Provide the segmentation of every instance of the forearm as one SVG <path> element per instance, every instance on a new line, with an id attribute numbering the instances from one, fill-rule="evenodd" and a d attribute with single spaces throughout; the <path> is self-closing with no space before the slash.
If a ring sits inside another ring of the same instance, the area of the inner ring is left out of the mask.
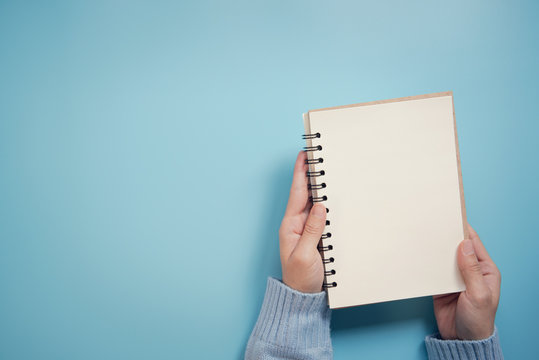
<path id="1" fill-rule="evenodd" d="M 489 338 L 482 340 L 469 341 L 463 340 L 443 340 L 436 336 L 427 336 L 425 340 L 428 354 L 429 360 L 503 360 L 503 356 L 497 330 L 496 328 L 494 332 Z"/>
<path id="2" fill-rule="evenodd" d="M 299 292 L 290 288 L 278 280 L 269 277 L 265 296 L 258 320 L 253 330 L 247 346 L 245 360 L 260 359 L 332 359 L 332 349 L 330 335 L 330 319 L 331 313 L 328 307 L 325 293 L 308 294 Z"/>

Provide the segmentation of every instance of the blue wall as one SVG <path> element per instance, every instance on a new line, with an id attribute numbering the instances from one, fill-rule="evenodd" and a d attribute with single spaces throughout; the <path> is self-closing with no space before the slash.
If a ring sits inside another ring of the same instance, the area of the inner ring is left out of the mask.
<path id="1" fill-rule="evenodd" d="M 0 2 L 0 358 L 5 359 L 240 359 L 261 304 L 267 275 L 280 276 L 277 232 L 287 199 L 294 159 L 302 144 L 301 112 L 314 108 L 448 90 L 454 91 L 468 221 L 477 229 L 503 274 L 502 294 L 497 321 L 506 358 L 523 359 L 533 356 L 532 341 L 536 342 L 539 298 L 538 171 L 539 7 L 536 1 L 482 1 L 333 2 L 309 1 L 180 2 L 176 1 Z M 423 298 L 336 311 L 332 314 L 335 359 L 426 359 L 423 337 L 435 329 L 430 298 Z"/>

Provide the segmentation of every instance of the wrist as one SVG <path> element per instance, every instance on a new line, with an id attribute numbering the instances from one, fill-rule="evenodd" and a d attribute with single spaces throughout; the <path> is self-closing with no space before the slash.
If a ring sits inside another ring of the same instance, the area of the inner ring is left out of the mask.
<path id="1" fill-rule="evenodd" d="M 462 340 L 480 340 L 489 338 L 494 332 L 495 328 L 494 321 L 493 317 L 484 315 L 473 317 L 474 314 L 470 314 L 466 321 L 458 321 L 456 325 L 456 331 L 457 339 Z"/>
<path id="2" fill-rule="evenodd" d="M 295 282 L 287 278 L 283 277 L 282 283 L 291 289 L 304 294 L 313 294 L 320 293 L 321 291 L 321 285 L 319 286 L 315 286 L 308 284 L 301 283 Z"/>
<path id="3" fill-rule="evenodd" d="M 494 326 L 490 327 L 476 330 L 477 331 L 467 332 L 463 333 L 465 334 L 458 334 L 458 338 L 459 340 L 468 341 L 472 341 L 483 340 L 488 338 L 492 336 L 494 332 Z"/>
<path id="4" fill-rule="evenodd" d="M 283 267 L 283 276 L 282 283 L 294 290 L 302 293 L 309 294 L 313 294 L 322 292 L 323 273 L 318 274 L 318 272 L 305 275 L 306 271 L 291 270 L 293 271 L 286 271 Z M 292 276 L 288 275 L 292 273 Z"/>

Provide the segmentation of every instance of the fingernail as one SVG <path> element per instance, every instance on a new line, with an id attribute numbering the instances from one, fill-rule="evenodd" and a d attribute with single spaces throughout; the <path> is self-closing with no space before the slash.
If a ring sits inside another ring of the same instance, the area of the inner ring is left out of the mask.
<path id="1" fill-rule="evenodd" d="M 316 204 L 313 208 L 313 215 L 319 218 L 325 218 L 326 211 L 325 210 L 324 206 L 319 204 Z"/>
<path id="2" fill-rule="evenodd" d="M 464 255 L 469 255 L 474 254 L 474 248 L 471 240 L 467 239 L 463 241 L 462 251 Z"/>

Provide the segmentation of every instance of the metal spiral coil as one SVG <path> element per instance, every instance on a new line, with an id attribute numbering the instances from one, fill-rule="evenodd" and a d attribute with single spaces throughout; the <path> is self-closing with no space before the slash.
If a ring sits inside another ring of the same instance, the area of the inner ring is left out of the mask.
<path id="1" fill-rule="evenodd" d="M 333 250 L 333 245 L 330 245 L 326 246 L 319 246 L 317 247 L 320 252 L 324 251 L 325 252 Z"/>
<path id="2" fill-rule="evenodd" d="M 326 183 L 322 183 L 320 184 L 308 184 L 308 189 L 311 190 L 319 190 L 327 187 Z"/>
<path id="3" fill-rule="evenodd" d="M 318 151 L 322 150 L 322 146 L 320 145 L 316 146 L 307 146 L 302 149 L 306 152 L 314 151 Z"/>
<path id="4" fill-rule="evenodd" d="M 332 237 L 331 231 L 321 234 L 320 244 L 317 248 L 321 255 L 325 270 L 324 272 L 325 280 L 322 286 L 323 289 L 333 288 L 337 286 L 337 282 L 328 282 L 328 277 L 335 275 L 337 271 L 334 269 L 328 269 L 329 264 L 334 263 L 336 258 L 332 257 L 325 257 L 324 254 L 333 250 L 334 246 L 331 244 L 323 245 L 321 241 Z M 326 188 L 327 186 L 326 182 L 316 183 L 314 179 L 325 175 L 325 170 L 314 171 L 315 169 L 310 166 L 324 163 L 324 159 L 321 155 L 315 158 L 309 158 L 305 160 L 305 164 L 309 165 L 310 169 L 306 173 L 306 175 L 309 179 L 308 190 L 312 191 L 314 190 L 319 191 Z M 328 197 L 317 193 L 317 197 L 313 195 L 308 198 L 313 204 L 319 202 L 327 201 Z M 306 146 L 302 149 L 306 152 L 322 151 L 322 145 L 313 145 L 309 146 Z M 317 132 L 313 134 L 305 134 L 302 136 L 304 140 L 312 140 L 321 138 L 321 134 Z M 330 226 L 330 221 L 326 220 L 325 225 Z M 329 213 L 329 209 L 327 207 L 325 212 Z"/>
<path id="5" fill-rule="evenodd" d="M 319 170 L 321 171 L 307 171 L 306 173 L 307 177 L 318 177 L 326 175 L 324 170 Z"/>
<path id="6" fill-rule="evenodd" d="M 302 135 L 302 138 L 305 139 L 309 139 L 320 138 L 321 136 L 321 134 L 320 133 L 317 133 L 313 134 L 306 134 Z"/>
<path id="7" fill-rule="evenodd" d="M 323 158 L 318 158 L 316 159 L 306 159 L 305 163 L 308 164 L 314 164 L 323 163 Z"/>
<path id="8" fill-rule="evenodd" d="M 322 288 L 326 289 L 329 288 L 337 287 L 337 282 L 328 283 L 324 282 L 322 285 Z"/>

